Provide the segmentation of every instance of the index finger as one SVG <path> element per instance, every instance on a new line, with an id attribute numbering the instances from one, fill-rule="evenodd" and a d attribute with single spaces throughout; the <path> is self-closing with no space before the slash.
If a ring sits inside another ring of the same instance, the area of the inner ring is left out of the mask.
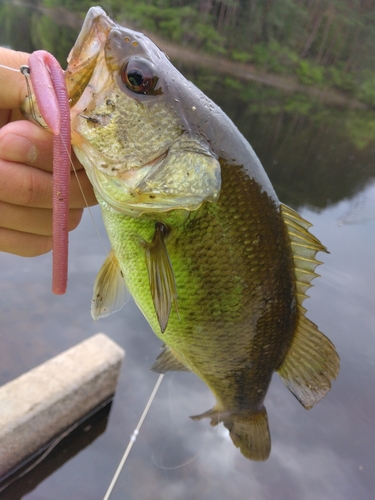
<path id="1" fill-rule="evenodd" d="M 11 71 L 0 67 L 0 108 L 5 109 L 18 109 L 25 98 L 27 93 L 25 78 L 20 72 Z M 27 64 L 28 60 L 29 54 L 22 52 L 18 52 L 0 47 L 0 63 L 11 68 L 18 70 L 22 64 Z"/>

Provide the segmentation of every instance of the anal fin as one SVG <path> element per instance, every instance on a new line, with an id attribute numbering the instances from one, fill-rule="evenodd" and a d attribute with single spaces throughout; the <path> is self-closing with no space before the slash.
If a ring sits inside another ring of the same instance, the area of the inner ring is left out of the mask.
<path id="1" fill-rule="evenodd" d="M 340 363 L 339 357 L 332 342 L 324 335 L 319 331 L 315 324 L 305 317 L 303 308 L 299 307 L 299 318 L 295 335 L 291 346 L 281 367 L 277 370 L 284 383 L 306 409 L 309 409 L 323 397 L 331 389 L 331 381 L 337 377 L 339 371 Z"/>

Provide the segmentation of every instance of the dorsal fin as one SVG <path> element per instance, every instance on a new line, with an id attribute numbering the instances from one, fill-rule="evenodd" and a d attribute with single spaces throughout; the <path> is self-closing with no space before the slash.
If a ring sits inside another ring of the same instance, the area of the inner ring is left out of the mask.
<path id="1" fill-rule="evenodd" d="M 315 268 L 321 263 L 315 257 L 318 251 L 327 252 L 326 248 L 312 235 L 308 231 L 310 224 L 299 216 L 296 212 L 281 204 L 281 213 L 286 225 L 293 253 L 294 266 L 296 279 L 297 311 L 297 318 L 296 331 L 290 348 L 283 363 L 277 371 L 285 384 L 305 408 L 309 409 L 323 397 L 329 390 L 331 386 L 331 381 L 337 377 L 339 370 L 339 357 L 333 344 L 318 329 L 315 324 L 305 317 L 305 309 L 301 304 L 307 296 L 306 291 L 311 285 L 311 280 L 318 276 L 315 272 Z"/>
<path id="2" fill-rule="evenodd" d="M 286 225 L 290 241 L 293 254 L 294 266 L 296 277 L 297 299 L 300 306 L 302 306 L 302 302 L 308 297 L 305 292 L 311 286 L 311 281 L 319 275 L 315 272 L 315 268 L 322 263 L 315 258 L 317 251 L 329 253 L 326 248 L 308 230 L 312 225 L 293 210 L 285 205 L 281 204 L 281 214 Z"/>

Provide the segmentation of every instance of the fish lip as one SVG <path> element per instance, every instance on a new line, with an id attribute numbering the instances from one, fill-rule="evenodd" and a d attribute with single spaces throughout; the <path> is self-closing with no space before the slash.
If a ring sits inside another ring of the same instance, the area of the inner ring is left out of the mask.
<path id="1" fill-rule="evenodd" d="M 89 34 L 99 19 L 103 21 L 111 28 L 117 25 L 110 19 L 102 8 L 98 6 L 89 9 L 86 15 L 82 26 L 80 32 L 74 45 L 70 52 L 68 58 L 68 62 L 73 58 L 77 57 L 85 44 L 87 35 Z"/>
<path id="2" fill-rule="evenodd" d="M 71 109 L 77 103 L 90 81 L 99 57 L 105 46 L 109 33 L 118 26 L 109 18 L 101 7 L 91 7 L 86 16 L 81 30 L 73 47 L 70 52 L 67 60 L 68 66 L 64 74 L 69 96 L 70 104 Z"/>
<path id="3" fill-rule="evenodd" d="M 102 50 L 106 42 L 107 37 L 111 30 L 117 27 L 118 25 L 112 21 L 101 7 L 91 7 L 87 13 L 80 32 L 75 43 L 68 56 L 68 64 L 76 64 L 73 62 L 82 58 L 93 57 Z M 95 42 L 99 42 L 99 46 L 94 43 Z"/>

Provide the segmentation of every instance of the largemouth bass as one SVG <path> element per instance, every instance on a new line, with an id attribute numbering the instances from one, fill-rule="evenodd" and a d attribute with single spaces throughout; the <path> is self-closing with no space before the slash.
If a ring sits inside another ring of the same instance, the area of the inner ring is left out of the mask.
<path id="1" fill-rule="evenodd" d="M 302 304 L 319 263 L 314 256 L 325 248 L 308 230 L 310 225 L 291 209 L 281 204 L 259 160 L 251 147 L 224 112 L 178 72 L 160 49 L 147 36 L 115 24 L 99 6 L 89 10 L 81 32 L 69 57 L 65 75 L 71 103 L 72 145 L 94 187 L 112 248 L 97 278 L 94 289 L 92 315 L 96 319 L 119 309 L 124 302 L 124 282 L 156 334 L 166 345 L 151 369 L 162 374 L 170 370 L 190 370 L 205 382 L 216 398 L 216 406 L 193 419 L 210 418 L 212 426 L 222 422 L 245 457 L 255 460 L 266 460 L 270 452 L 270 437 L 264 400 L 273 374 L 276 370 L 288 388 L 305 408 L 310 408 L 328 392 L 339 371 L 339 358 L 333 345 L 306 316 Z"/>

